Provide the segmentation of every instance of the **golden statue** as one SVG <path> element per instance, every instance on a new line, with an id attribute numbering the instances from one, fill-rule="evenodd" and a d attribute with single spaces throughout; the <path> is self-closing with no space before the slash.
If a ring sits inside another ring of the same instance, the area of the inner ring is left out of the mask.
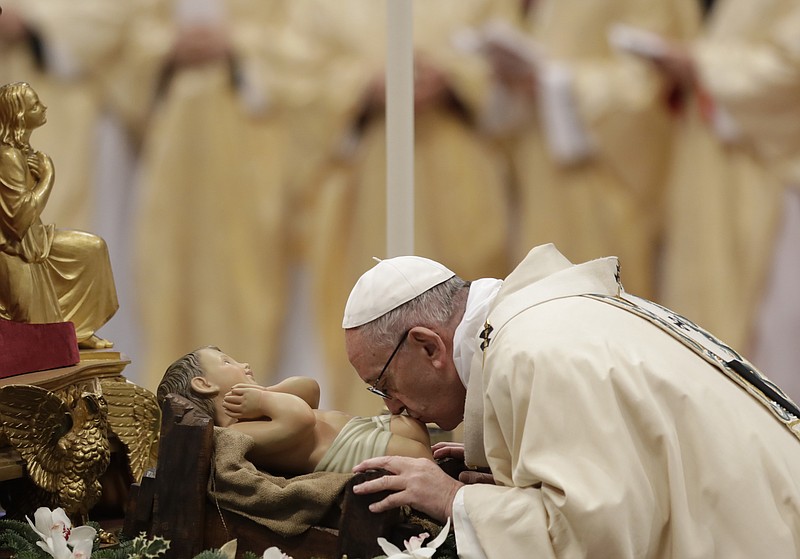
<path id="1" fill-rule="evenodd" d="M 0 86 L 0 318 L 18 322 L 41 323 L 71 321 L 75 326 L 79 347 L 97 349 L 112 347 L 112 343 L 95 335 L 95 331 L 108 321 L 117 310 L 118 304 L 107 247 L 102 238 L 86 232 L 56 229 L 53 224 L 44 225 L 40 217 L 50 195 L 55 179 L 53 163 L 49 156 L 32 148 L 29 141 L 32 131 L 46 123 L 46 107 L 31 86 L 24 81 Z"/>

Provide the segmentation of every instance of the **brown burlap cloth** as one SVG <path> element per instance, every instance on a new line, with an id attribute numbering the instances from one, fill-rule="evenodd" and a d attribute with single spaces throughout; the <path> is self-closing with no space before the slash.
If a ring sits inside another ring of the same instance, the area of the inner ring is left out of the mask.
<path id="1" fill-rule="evenodd" d="M 289 478 L 274 476 L 259 470 L 245 457 L 254 444 L 253 438 L 232 429 L 214 427 L 214 444 L 215 454 L 208 489 L 210 498 L 222 509 L 235 512 L 256 522 L 285 537 L 295 536 L 320 523 L 333 507 L 339 508 L 339 498 L 343 488 L 353 474 L 320 472 Z"/>

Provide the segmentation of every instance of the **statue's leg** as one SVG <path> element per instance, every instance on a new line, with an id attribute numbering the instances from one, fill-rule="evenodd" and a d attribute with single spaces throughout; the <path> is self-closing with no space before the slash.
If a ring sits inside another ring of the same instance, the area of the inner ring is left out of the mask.
<path id="1" fill-rule="evenodd" d="M 10 255 L 0 252 L 0 318 L 27 323 L 37 323 L 60 322 L 64 320 L 60 310 L 54 288 L 47 270 L 43 262 L 28 263 L 15 255 Z"/>
<path id="2" fill-rule="evenodd" d="M 94 336 L 94 332 L 109 320 L 118 308 L 118 304 L 107 246 L 101 237 L 80 231 L 57 230 L 51 248 L 47 263 L 50 274 L 64 319 L 74 323 L 78 340 L 83 347 L 99 348 L 110 347 L 110 343 Z"/>

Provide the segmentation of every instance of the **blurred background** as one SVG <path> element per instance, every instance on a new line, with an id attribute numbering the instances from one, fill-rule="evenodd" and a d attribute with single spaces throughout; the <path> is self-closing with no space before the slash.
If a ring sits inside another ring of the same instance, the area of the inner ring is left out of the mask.
<path id="1" fill-rule="evenodd" d="M 124 375 L 153 391 L 170 362 L 202 345 L 214 345 L 253 368 L 260 383 L 269 384 L 291 375 L 313 376 L 321 382 L 324 406 L 361 414 L 377 414 L 383 403 L 367 392 L 345 358 L 341 318 L 348 292 L 360 274 L 386 253 L 385 42 L 386 2 L 371 0 L 0 0 L 0 83 L 29 81 L 48 108 L 48 123 L 33 134 L 31 145 L 53 157 L 57 181 L 42 218 L 60 228 L 88 230 L 105 238 L 109 248 L 121 308 L 99 332 L 132 360 Z M 800 398 L 800 299 L 795 290 L 800 258 L 800 0 L 437 0 L 414 2 L 415 82 L 415 252 L 442 262 L 464 278 L 505 277 L 532 246 L 552 241 L 573 262 L 618 255 L 625 289 L 673 308 L 734 347 L 796 399 Z"/>

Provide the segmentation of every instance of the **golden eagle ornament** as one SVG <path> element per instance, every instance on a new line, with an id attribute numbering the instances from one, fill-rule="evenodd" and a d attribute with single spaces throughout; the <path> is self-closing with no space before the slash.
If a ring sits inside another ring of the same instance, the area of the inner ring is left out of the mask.
<path id="1" fill-rule="evenodd" d="M 155 394 L 121 377 L 100 380 L 101 388 L 108 407 L 108 421 L 110 430 L 126 447 L 130 472 L 135 482 L 139 482 L 147 469 L 156 467 L 157 461 L 158 442 L 161 420 L 161 412 Z"/>
<path id="2" fill-rule="evenodd" d="M 82 387 L 74 385 L 55 393 L 34 385 L 10 385 L 0 388 L 0 417 L 4 434 L 26 463 L 28 476 L 43 491 L 38 506 L 62 507 L 69 516 L 85 523 L 90 508 L 99 500 L 101 493 L 99 478 L 105 471 L 110 461 L 107 406 L 98 381 L 93 379 Z"/>

